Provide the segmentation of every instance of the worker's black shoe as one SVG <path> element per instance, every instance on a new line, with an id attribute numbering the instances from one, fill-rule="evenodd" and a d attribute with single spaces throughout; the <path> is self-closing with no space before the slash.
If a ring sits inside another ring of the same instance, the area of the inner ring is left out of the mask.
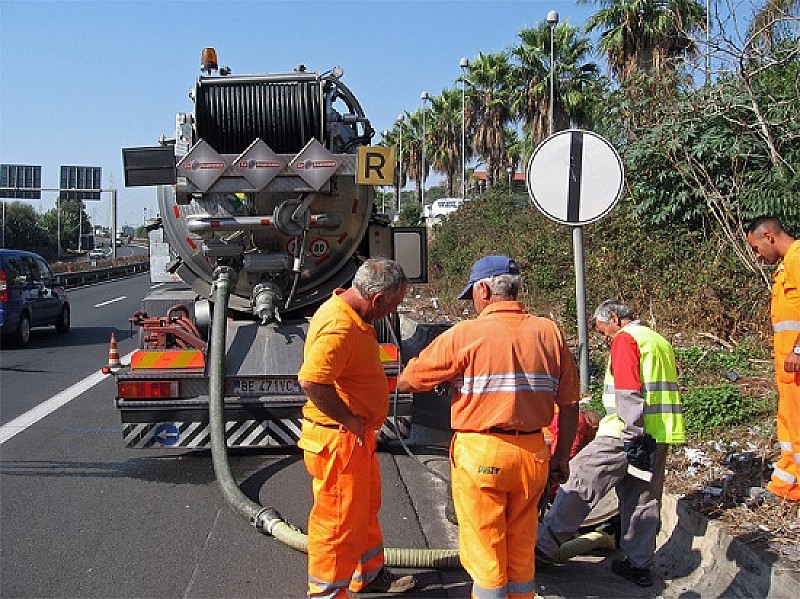
<path id="1" fill-rule="evenodd" d="M 413 590 L 416 586 L 416 580 L 414 576 L 394 576 L 391 572 L 385 565 L 379 572 L 376 578 L 358 592 L 356 594 L 377 593 L 384 593 L 395 594 L 404 593 Z"/>
<path id="2" fill-rule="evenodd" d="M 622 560 L 616 559 L 612 561 L 611 568 L 613 572 L 631 581 L 640 586 L 647 587 L 652 586 L 653 582 L 650 570 L 646 568 L 639 568 L 632 565 L 627 557 Z"/>
<path id="3" fill-rule="evenodd" d="M 542 566 L 547 567 L 555 565 L 556 560 L 545 553 L 539 547 L 535 547 L 535 561 L 537 566 Z"/>

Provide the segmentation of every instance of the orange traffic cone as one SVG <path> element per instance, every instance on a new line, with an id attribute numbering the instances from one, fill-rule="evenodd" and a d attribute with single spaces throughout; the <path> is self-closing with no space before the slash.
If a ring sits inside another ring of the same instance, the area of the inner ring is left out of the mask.
<path id="1" fill-rule="evenodd" d="M 108 363 L 107 370 L 111 372 L 115 372 L 122 367 L 118 351 L 116 338 L 114 332 L 112 332 L 110 342 L 108 356 Z M 107 369 L 103 369 L 104 371 Z"/>

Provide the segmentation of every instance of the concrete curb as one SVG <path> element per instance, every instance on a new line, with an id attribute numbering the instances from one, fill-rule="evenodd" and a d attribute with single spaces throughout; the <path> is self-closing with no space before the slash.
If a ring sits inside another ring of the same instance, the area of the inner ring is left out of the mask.
<path id="1" fill-rule="evenodd" d="M 684 502 L 674 495 L 664 495 L 662 507 L 662 530 L 657 540 L 656 567 L 664 579 L 669 581 L 669 595 L 679 595 L 683 592 L 690 591 L 700 596 L 727 597 L 795 597 L 800 587 L 800 572 L 790 569 L 774 555 L 754 548 L 734 538 L 718 523 L 693 510 Z"/>

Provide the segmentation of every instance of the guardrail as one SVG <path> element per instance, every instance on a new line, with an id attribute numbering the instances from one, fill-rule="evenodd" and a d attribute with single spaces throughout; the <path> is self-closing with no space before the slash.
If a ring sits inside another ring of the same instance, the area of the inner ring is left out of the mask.
<path id="1" fill-rule="evenodd" d="M 120 277 L 149 270 L 149 261 L 132 263 L 121 265 L 97 268 L 89 270 L 77 271 L 70 272 L 66 271 L 54 273 L 57 277 L 60 277 L 62 285 L 67 288 L 75 287 L 89 283 Z"/>

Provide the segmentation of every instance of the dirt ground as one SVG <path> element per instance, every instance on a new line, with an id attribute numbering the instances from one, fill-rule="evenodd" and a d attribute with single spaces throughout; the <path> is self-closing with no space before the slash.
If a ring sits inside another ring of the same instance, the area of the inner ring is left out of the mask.
<path id="1" fill-rule="evenodd" d="M 800 571 L 800 504 L 779 498 L 764 490 L 770 476 L 771 464 L 778 459 L 779 450 L 775 447 L 774 422 L 765 422 L 727 431 L 718 438 L 711 441 L 692 441 L 674 450 L 668 460 L 666 490 L 688 502 L 692 508 L 724 526 L 731 536 L 753 547 L 776 555 L 793 570 Z"/>
<path id="2" fill-rule="evenodd" d="M 776 461 L 779 453 L 774 434 L 775 422 L 772 419 L 726 431 L 713 440 L 691 440 L 685 445 L 674 448 L 668 459 L 667 468 L 666 491 L 689 503 L 691 508 L 718 522 L 735 538 L 757 550 L 776 555 L 787 568 L 800 572 L 800 503 L 782 500 L 764 490 L 770 475 L 771 464 Z M 424 286 L 416 286 L 411 288 L 400 309 L 406 316 L 418 322 L 435 323 L 451 323 L 467 314 L 445 314 L 436 298 L 427 295 Z"/>

